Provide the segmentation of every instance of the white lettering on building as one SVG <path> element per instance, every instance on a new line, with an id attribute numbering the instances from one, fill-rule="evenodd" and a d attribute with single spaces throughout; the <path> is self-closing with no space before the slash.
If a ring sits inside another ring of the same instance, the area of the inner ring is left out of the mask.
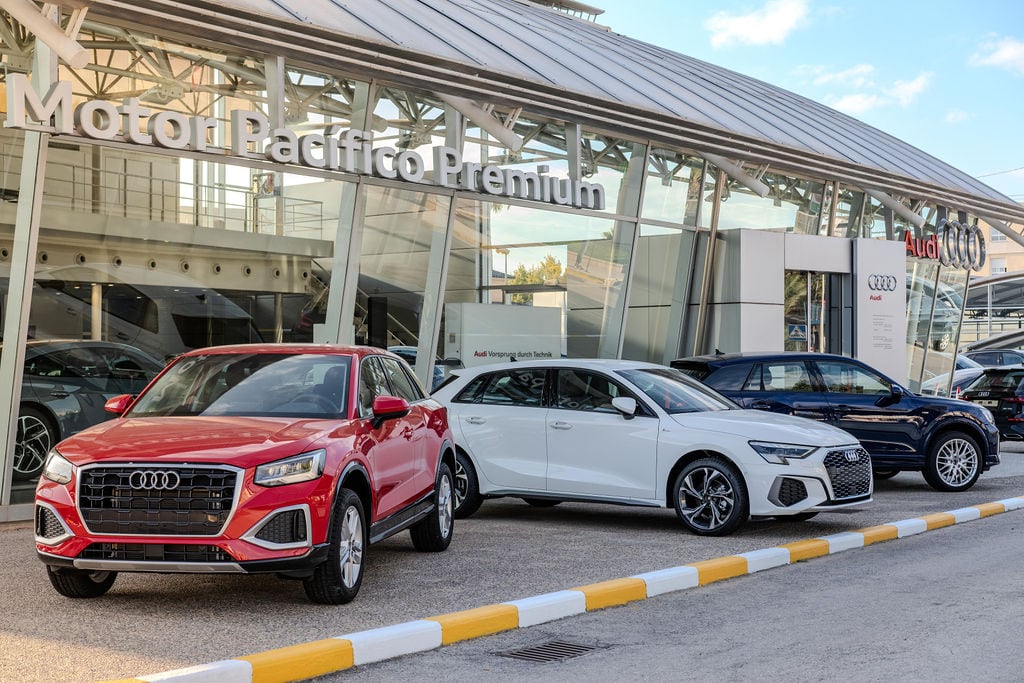
<path id="1" fill-rule="evenodd" d="M 235 110 L 230 112 L 230 148 L 220 154 L 364 175 L 421 183 L 426 181 L 445 188 L 600 210 L 605 209 L 605 189 L 598 184 L 548 175 L 549 167 L 539 164 L 534 172 L 464 161 L 458 150 L 444 146 L 433 147 L 434 173 L 428 181 L 424 160 L 415 150 L 400 151 L 388 146 L 373 147 L 371 132 L 328 124 L 322 133 L 312 133 L 301 136 L 289 128 L 272 128 L 268 117 L 260 112 Z M 219 125 L 216 118 L 163 111 L 155 112 L 134 98 L 126 98 L 120 106 L 101 100 L 87 100 L 74 106 L 70 81 L 56 82 L 44 97 L 39 97 L 24 74 L 11 74 L 7 81 L 7 127 L 181 150 L 218 153 L 207 146 L 208 133 Z"/>

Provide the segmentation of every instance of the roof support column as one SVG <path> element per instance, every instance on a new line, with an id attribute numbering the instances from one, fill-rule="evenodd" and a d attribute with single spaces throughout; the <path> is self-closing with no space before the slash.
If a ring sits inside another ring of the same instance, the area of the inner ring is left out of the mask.
<path id="1" fill-rule="evenodd" d="M 334 242 L 332 267 L 323 335 L 315 335 L 314 341 L 347 344 L 355 343 L 354 323 L 365 206 L 365 192 L 360 181 L 342 183 L 342 193 Z M 371 130 L 376 89 L 375 84 L 357 83 L 353 97 L 351 123 L 353 129 L 365 131 Z"/>
<path id="2" fill-rule="evenodd" d="M 10 379 L 9 391 L 0 392 L 0 424 L 6 456 L 0 460 L 4 466 L 0 471 L 0 505 L 9 505 L 11 492 L 11 469 L 19 418 L 24 365 L 30 313 L 31 291 L 34 280 L 48 147 L 49 133 L 26 130 L 24 136 L 19 192 L 11 256 L 10 273 L 4 317 L 3 335 L 5 342 L 0 353 L 0 376 Z M 57 78 L 57 57 L 41 39 L 36 38 L 32 71 L 32 88 L 43 97 Z M 60 19 L 54 5 L 46 21 L 54 22 Z"/>

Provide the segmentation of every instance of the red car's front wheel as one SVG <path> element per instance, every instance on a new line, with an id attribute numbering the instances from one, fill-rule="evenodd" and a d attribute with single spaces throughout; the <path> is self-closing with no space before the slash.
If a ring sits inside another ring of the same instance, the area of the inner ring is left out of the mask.
<path id="1" fill-rule="evenodd" d="M 362 581 L 363 558 L 366 545 L 366 531 L 365 514 L 362 503 L 357 494 L 349 489 L 342 489 L 335 507 L 330 532 L 330 543 L 327 561 L 317 566 L 312 577 L 304 580 L 304 588 L 310 600 L 324 604 L 346 604 L 356 597 Z"/>

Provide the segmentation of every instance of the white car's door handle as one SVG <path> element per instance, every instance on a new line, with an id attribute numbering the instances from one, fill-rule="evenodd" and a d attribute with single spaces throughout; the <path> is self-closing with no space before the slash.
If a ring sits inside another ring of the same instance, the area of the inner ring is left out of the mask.
<path id="1" fill-rule="evenodd" d="M 569 423 L 560 421 L 556 421 L 551 423 L 551 427 L 554 429 L 565 430 L 571 429 L 573 425 Z"/>
<path id="2" fill-rule="evenodd" d="M 482 417 L 471 416 L 464 418 L 467 423 L 474 424 L 478 425 L 486 423 L 486 419 Z"/>

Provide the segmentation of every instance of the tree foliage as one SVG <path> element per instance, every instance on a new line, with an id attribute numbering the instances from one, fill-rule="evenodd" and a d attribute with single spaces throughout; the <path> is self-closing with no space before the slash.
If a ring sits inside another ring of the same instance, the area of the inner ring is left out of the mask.
<path id="1" fill-rule="evenodd" d="M 519 264 L 510 277 L 509 284 L 515 285 L 536 284 L 557 284 L 563 280 L 563 268 L 561 262 L 549 253 L 539 263 L 528 268 L 523 264 Z M 533 298 L 531 293 L 514 293 L 511 297 L 512 303 L 521 304 L 531 304 Z"/>

